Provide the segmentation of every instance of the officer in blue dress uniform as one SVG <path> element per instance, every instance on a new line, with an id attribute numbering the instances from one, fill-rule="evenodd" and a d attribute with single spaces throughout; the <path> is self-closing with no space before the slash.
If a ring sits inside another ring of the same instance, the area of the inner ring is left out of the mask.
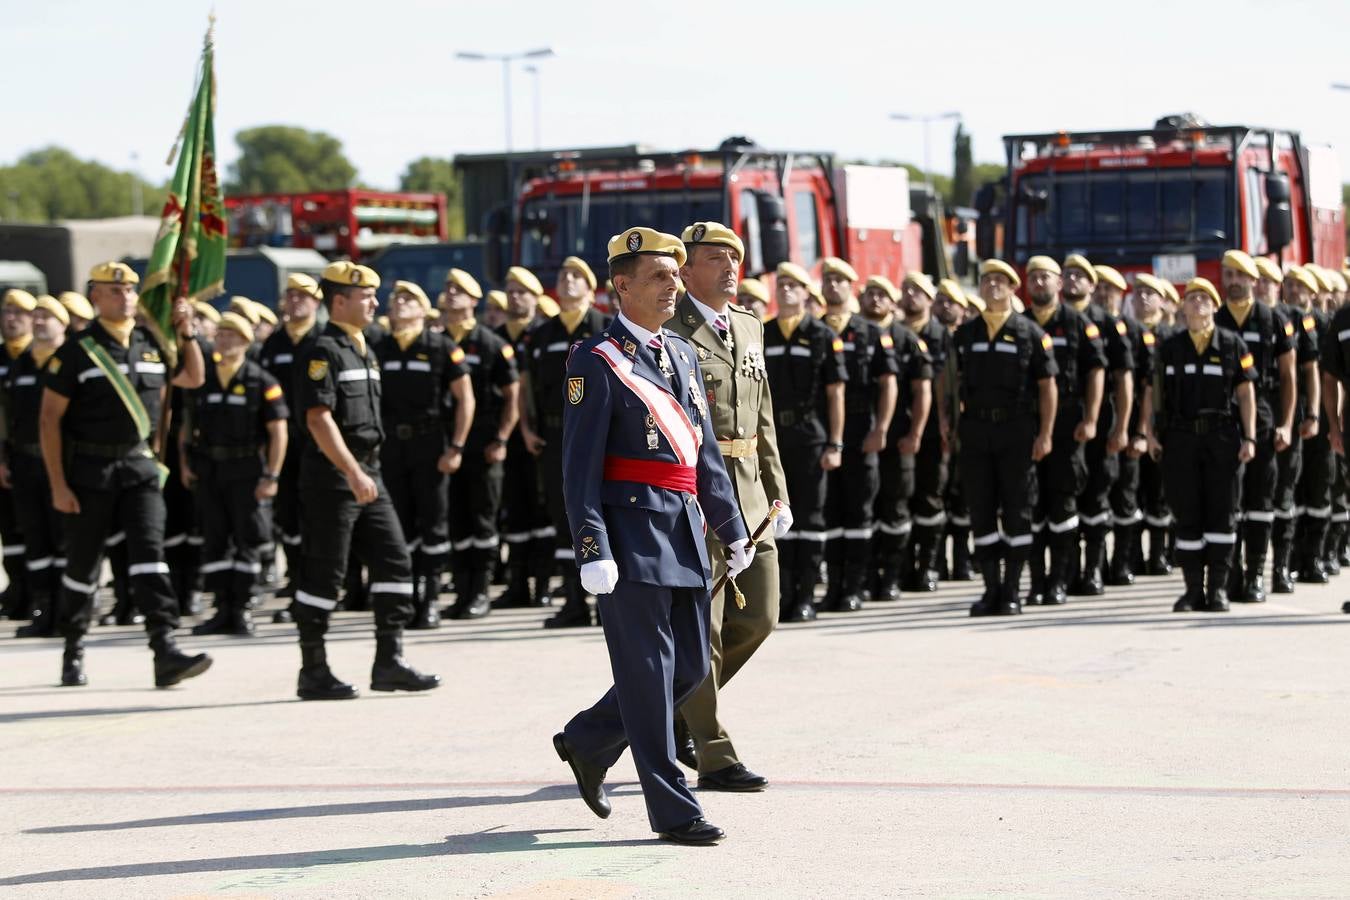
<path id="1" fill-rule="evenodd" d="M 610 274 L 624 311 L 606 331 L 577 345 L 568 363 L 563 438 L 564 493 L 576 561 L 584 589 L 597 597 L 615 684 L 595 705 L 577 714 L 554 739 L 555 750 L 571 767 L 586 805 L 603 819 L 611 812 L 602 779 L 627 746 L 632 749 L 652 828 L 662 839 L 687 844 L 714 844 L 725 834 L 706 821 L 677 764 L 671 737 L 675 710 L 709 673 L 710 566 L 704 535 L 709 527 L 729 549 L 728 572 L 733 578 L 748 566 L 754 554 L 708 415 L 693 345 L 660 326 L 673 317 L 686 250 L 678 237 L 633 227 L 609 241 Z"/>

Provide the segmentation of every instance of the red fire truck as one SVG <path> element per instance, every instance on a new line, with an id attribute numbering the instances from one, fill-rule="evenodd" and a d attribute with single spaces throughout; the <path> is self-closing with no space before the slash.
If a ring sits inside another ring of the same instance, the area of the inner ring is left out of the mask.
<path id="1" fill-rule="evenodd" d="M 1179 284 L 1199 275 L 1218 283 L 1221 255 L 1230 247 L 1277 258 L 1287 264 L 1312 262 L 1339 270 L 1345 255 L 1344 211 L 1338 160 L 1330 147 L 1304 145 L 1298 132 L 1246 126 L 1210 126 L 1189 114 L 1160 119 L 1152 129 L 1102 132 L 1065 132 L 1004 136 L 1009 171 L 1000 185 L 987 185 L 978 192 L 978 253 L 983 258 L 1000 257 L 1021 268 L 1032 255 L 1043 254 L 1059 259 L 1074 251 L 1126 273 L 1149 272 Z"/>
<path id="2" fill-rule="evenodd" d="M 229 231 L 232 247 L 263 246 L 313 248 L 331 258 L 359 259 L 393 243 L 444 242 L 447 236 L 446 202 L 443 194 L 405 193 L 345 189 L 332 191 L 235 196 L 227 196 L 225 203 L 230 219 Z"/>
<path id="3" fill-rule="evenodd" d="M 766 151 L 744 139 L 732 138 L 713 151 L 623 152 L 602 158 L 586 151 L 558 151 L 544 172 L 521 183 L 515 210 L 513 257 L 551 287 L 565 257 L 579 255 L 603 278 L 609 237 L 637 224 L 676 234 L 691 222 L 717 220 L 734 228 L 746 244 L 745 275 L 771 273 L 780 261 L 793 260 L 819 277 L 821 259 L 830 255 L 847 259 L 863 277 L 880 273 L 898 282 L 907 270 L 925 268 L 926 255 L 945 266 L 945 253 L 924 250 L 927 234 L 941 235 L 940 228 L 927 228 L 912 214 L 907 171 L 901 168 L 837 164 L 829 153 Z"/>

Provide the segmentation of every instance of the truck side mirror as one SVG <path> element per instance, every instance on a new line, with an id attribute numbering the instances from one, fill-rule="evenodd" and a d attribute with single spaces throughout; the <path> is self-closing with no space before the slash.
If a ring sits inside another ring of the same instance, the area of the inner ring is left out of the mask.
<path id="1" fill-rule="evenodd" d="M 1268 172 L 1265 177 L 1265 190 L 1268 203 L 1265 215 L 1265 235 L 1268 249 L 1272 252 L 1279 252 L 1293 240 L 1293 218 L 1290 200 L 1290 187 L 1288 174 L 1280 172 Z"/>
<path id="2" fill-rule="evenodd" d="M 974 199 L 975 207 L 979 214 L 976 224 L 976 254 L 981 259 L 991 259 L 999 256 L 995 247 L 996 231 L 996 219 L 994 212 L 996 197 L 996 184 L 986 183 L 977 190 Z"/>
<path id="3" fill-rule="evenodd" d="M 762 264 L 764 271 L 772 270 L 790 258 L 786 206 L 782 198 L 774 194 L 761 192 L 755 196 L 759 215 Z"/>

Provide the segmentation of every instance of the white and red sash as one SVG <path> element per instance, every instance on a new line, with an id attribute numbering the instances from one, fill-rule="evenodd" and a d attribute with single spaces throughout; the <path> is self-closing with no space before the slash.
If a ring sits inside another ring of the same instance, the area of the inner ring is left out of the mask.
<path id="1" fill-rule="evenodd" d="M 620 381 L 638 396 L 673 449 L 681 466 L 695 466 L 702 439 L 702 431 L 694 426 L 687 413 L 672 394 L 662 390 L 647 380 L 633 373 L 634 362 L 624 353 L 615 339 L 611 338 L 593 347 L 592 352 L 605 361 Z"/>

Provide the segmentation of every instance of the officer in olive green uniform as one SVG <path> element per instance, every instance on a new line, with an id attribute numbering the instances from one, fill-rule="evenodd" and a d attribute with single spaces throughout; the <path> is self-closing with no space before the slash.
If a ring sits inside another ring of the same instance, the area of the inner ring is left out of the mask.
<path id="1" fill-rule="evenodd" d="M 756 316 L 733 303 L 744 246 L 734 232 L 719 223 L 709 222 L 690 225 L 681 235 L 689 254 L 681 275 L 687 289 L 667 327 L 693 344 L 703 376 L 708 412 L 748 530 L 752 535 L 765 518 L 773 501 L 787 502 L 787 489 L 776 440 L 772 405 L 763 360 L 764 328 Z M 774 629 L 779 609 L 778 559 L 774 540 L 791 528 L 792 514 L 785 507 L 760 545 L 749 569 L 736 578 L 747 605 L 741 610 L 722 593 L 711 598 L 711 674 L 680 708 L 696 748 L 696 761 L 690 755 L 687 740 L 676 740 L 679 760 L 700 771 L 700 789 L 759 790 L 767 781 L 745 769 L 717 715 L 718 693 Z M 709 552 L 714 584 L 726 570 L 723 551 Z"/>

